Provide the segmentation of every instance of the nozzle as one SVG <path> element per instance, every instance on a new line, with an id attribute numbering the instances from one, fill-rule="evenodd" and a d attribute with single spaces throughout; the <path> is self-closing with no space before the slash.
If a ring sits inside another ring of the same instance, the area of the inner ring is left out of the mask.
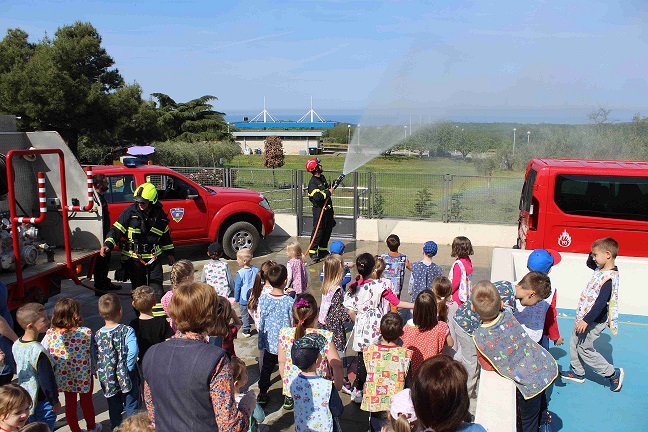
<path id="1" fill-rule="evenodd" d="M 347 175 L 343 173 L 333 182 L 332 187 L 334 188 L 332 189 L 337 189 L 337 188 L 341 183 L 345 177 Z"/>

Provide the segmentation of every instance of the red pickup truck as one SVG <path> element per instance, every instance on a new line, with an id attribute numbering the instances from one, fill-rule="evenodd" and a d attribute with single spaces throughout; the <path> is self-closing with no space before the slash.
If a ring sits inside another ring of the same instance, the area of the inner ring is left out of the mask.
<path id="1" fill-rule="evenodd" d="M 111 223 L 115 222 L 124 208 L 133 203 L 133 195 L 136 187 L 145 182 L 150 182 L 157 186 L 160 201 L 169 215 L 171 236 L 175 245 L 183 245 L 217 241 L 221 243 L 227 256 L 234 259 L 237 251 L 246 248 L 250 249 L 254 252 L 261 240 L 273 230 L 275 222 L 274 215 L 266 198 L 258 192 L 245 189 L 203 186 L 166 167 L 151 165 L 139 165 L 134 167 L 122 166 L 97 166 L 92 169 L 94 174 L 102 173 L 107 176 L 109 188 L 105 194 L 109 207 Z"/>

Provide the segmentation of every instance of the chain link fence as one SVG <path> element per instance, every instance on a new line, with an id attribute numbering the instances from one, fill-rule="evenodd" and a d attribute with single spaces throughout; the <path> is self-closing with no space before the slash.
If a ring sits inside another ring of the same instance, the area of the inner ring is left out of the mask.
<path id="1" fill-rule="evenodd" d="M 355 207 L 360 216 L 371 218 L 389 218 L 454 222 L 517 223 L 518 206 L 524 178 L 518 177 L 502 177 L 372 172 L 359 172 L 355 175 L 348 175 L 335 193 L 335 214 L 353 216 Z M 281 169 L 171 167 L 176 171 L 203 185 L 252 189 L 262 193 L 269 201 L 273 210 L 279 213 L 298 214 L 298 196 L 300 193 L 306 202 L 307 175 L 304 175 L 304 185 L 297 185 L 297 170 Z M 327 179 L 334 180 L 340 172 L 325 172 Z"/>

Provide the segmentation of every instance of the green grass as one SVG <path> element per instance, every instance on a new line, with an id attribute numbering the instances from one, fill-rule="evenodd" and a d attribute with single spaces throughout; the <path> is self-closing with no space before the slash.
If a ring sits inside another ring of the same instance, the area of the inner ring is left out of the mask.
<path id="1" fill-rule="evenodd" d="M 411 173 L 434 174 L 477 175 L 473 162 L 452 158 L 422 158 L 397 155 L 391 155 L 377 158 L 360 167 L 357 172 L 404 172 Z M 237 155 L 227 166 L 233 168 L 263 168 L 263 155 Z M 322 165 L 325 171 L 334 171 L 341 172 L 344 166 L 346 154 L 331 155 L 325 154 L 317 156 L 322 160 Z M 283 169 L 297 169 L 304 170 L 306 162 L 311 156 L 286 155 Z M 503 171 L 496 171 L 494 176 L 523 176 L 523 172 Z"/>

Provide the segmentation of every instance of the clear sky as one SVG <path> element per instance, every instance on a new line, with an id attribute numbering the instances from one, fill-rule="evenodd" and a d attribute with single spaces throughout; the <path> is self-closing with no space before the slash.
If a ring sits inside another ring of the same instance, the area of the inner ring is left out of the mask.
<path id="1" fill-rule="evenodd" d="M 0 31 L 18 27 L 28 32 L 33 41 L 53 35 L 58 27 L 78 20 L 92 22 L 103 38 L 103 44 L 127 82 L 139 82 L 145 93 L 162 92 L 181 102 L 207 94 L 219 97 L 214 108 L 227 112 L 249 112 L 252 116 L 261 110 L 264 95 L 270 112 L 307 111 L 311 95 L 318 113 L 337 112 L 394 111 L 439 117 L 458 112 L 538 112 L 556 111 L 580 115 L 599 105 L 613 110 L 619 120 L 636 111 L 648 116 L 648 2 L 641 0 L 613 1 L 483 1 L 451 0 L 423 1 L 339 1 L 335 0 L 267 1 L 153 1 L 143 0 L 79 1 L 6 0 L 0 3 Z"/>

